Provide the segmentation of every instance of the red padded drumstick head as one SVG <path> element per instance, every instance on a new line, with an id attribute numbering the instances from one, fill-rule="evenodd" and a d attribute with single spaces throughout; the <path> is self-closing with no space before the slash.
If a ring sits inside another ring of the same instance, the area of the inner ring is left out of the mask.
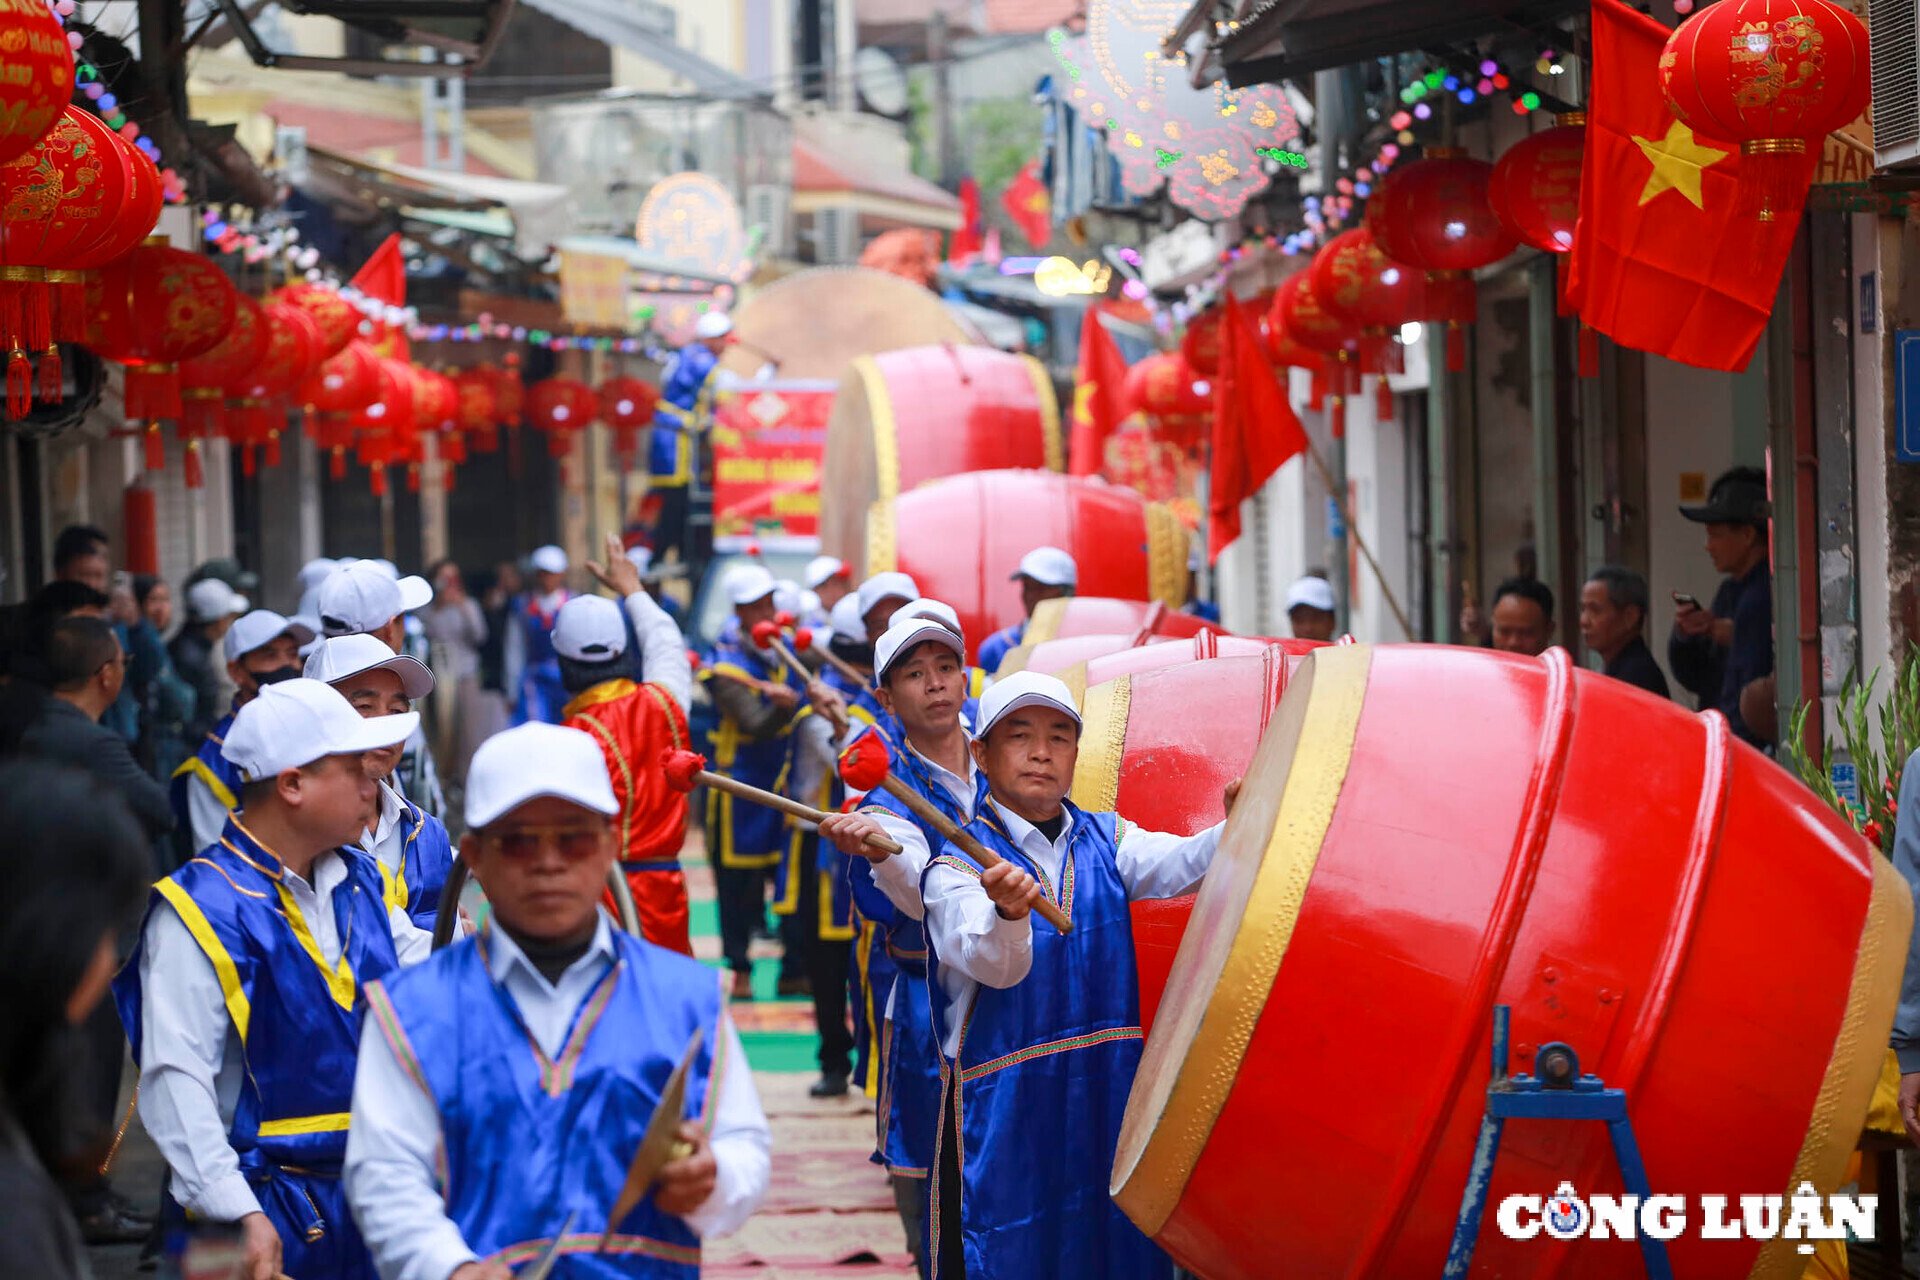
<path id="1" fill-rule="evenodd" d="M 798 628 L 793 633 L 793 646 L 798 651 L 804 651 L 812 647 L 814 638 L 810 628 Z"/>
<path id="2" fill-rule="evenodd" d="M 762 649 L 769 649 L 773 641 L 778 635 L 780 629 L 775 620 L 763 620 L 751 627 L 750 636 L 756 646 Z"/>
<path id="3" fill-rule="evenodd" d="M 796 618 L 791 612 L 782 610 L 776 613 L 774 620 L 779 630 L 785 630 L 793 628 L 796 622 Z"/>
<path id="4" fill-rule="evenodd" d="M 878 733 L 869 732 L 860 736 L 841 755 L 839 761 L 840 777 L 850 790 L 864 792 L 873 790 L 881 785 L 890 771 L 890 757 L 886 744 Z"/>
<path id="5" fill-rule="evenodd" d="M 689 648 L 686 652 L 690 667 L 696 670 L 700 668 L 703 664 L 701 654 L 697 650 Z"/>
<path id="6" fill-rule="evenodd" d="M 669 749 L 662 753 L 661 761 L 665 778 L 669 786 L 679 792 L 691 792 L 698 784 L 697 775 L 706 768 L 707 762 L 704 756 L 695 752 Z"/>

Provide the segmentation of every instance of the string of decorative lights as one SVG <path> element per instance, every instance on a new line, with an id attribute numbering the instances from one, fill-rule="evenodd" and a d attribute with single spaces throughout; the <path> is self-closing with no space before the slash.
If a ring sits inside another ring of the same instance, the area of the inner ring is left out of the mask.
<path id="1" fill-rule="evenodd" d="M 66 40 L 75 57 L 75 82 L 96 115 L 152 161 L 160 173 L 164 201 L 170 204 L 183 204 L 187 199 L 184 183 L 175 169 L 167 165 L 157 144 L 142 132 L 137 123 L 129 119 L 116 98 L 109 90 L 98 67 L 81 55 L 86 38 L 80 31 L 66 30 Z M 76 0 L 49 0 L 48 8 L 64 29 L 77 10 Z"/>

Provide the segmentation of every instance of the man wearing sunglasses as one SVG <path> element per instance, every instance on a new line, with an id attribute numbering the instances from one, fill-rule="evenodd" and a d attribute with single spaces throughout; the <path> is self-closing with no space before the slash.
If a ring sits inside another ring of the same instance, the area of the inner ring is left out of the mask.
<path id="1" fill-rule="evenodd" d="M 600 747 L 583 731 L 532 722 L 497 735 L 479 747 L 470 766 L 461 854 L 493 907 L 489 927 L 367 993 L 374 1017 L 362 1042 L 345 1176 L 347 1195 L 385 1276 L 504 1280 L 560 1237 L 559 1255 L 594 1255 L 610 1226 L 614 1232 L 594 1274 L 697 1277 L 701 1240 L 733 1231 L 753 1212 L 767 1188 L 769 1130 L 713 969 L 615 929 L 599 904 L 619 847 L 610 819 L 619 812 Z M 696 1037 L 675 1155 L 662 1169 L 650 1194 L 616 1223 L 607 1221 L 670 1073 Z"/>

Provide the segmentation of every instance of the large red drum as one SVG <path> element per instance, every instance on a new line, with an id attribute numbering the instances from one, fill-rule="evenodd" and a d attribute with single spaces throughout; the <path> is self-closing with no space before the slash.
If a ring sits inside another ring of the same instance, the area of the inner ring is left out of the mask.
<path id="1" fill-rule="evenodd" d="M 1139 602 L 1141 614 L 1156 599 L 1176 610 L 1185 595 L 1188 532 L 1169 507 L 1147 501 L 1130 489 L 1044 471 L 1009 470 L 970 473 L 935 481 L 873 506 L 865 532 L 865 572 L 899 569 L 912 575 L 924 594 L 954 606 L 972 646 L 1022 616 L 1019 585 L 1008 578 L 1025 552 L 1048 544 L 1065 549 L 1076 558 L 1081 592 Z"/>
<path id="2" fill-rule="evenodd" d="M 1080 699 L 1088 688 L 1125 676 L 1216 658 L 1257 656 L 1276 646 L 1290 655 L 1302 655 L 1323 642 L 1246 637 L 1207 629 L 1177 643 L 1152 643 L 1111 650 L 1056 673 Z"/>
<path id="3" fill-rule="evenodd" d="M 1305 653 L 1272 642 L 1247 655 L 1186 662 L 1090 685 L 1081 697 L 1084 727 L 1071 798 L 1088 810 L 1116 810 L 1129 822 L 1149 829 L 1188 835 L 1206 829 L 1224 817 L 1224 787 L 1247 769 L 1273 709 Z M 1195 900 L 1193 894 L 1176 898 L 1136 902 L 1132 909 L 1143 1027 L 1150 1028 Z M 1154 645 L 1151 652 L 1194 654 L 1192 641 Z"/>
<path id="4" fill-rule="evenodd" d="M 1051 380 L 1038 360 L 989 348 L 946 344 L 911 348 L 856 358 L 840 381 L 829 420 L 821 494 L 821 538 L 829 553 L 857 560 L 869 511 L 875 501 L 887 501 L 928 481 L 973 471 L 1025 468 L 1063 469 L 1059 413 Z"/>
<path id="5" fill-rule="evenodd" d="M 1184 638 L 1215 630 L 1214 625 L 1162 602 L 1078 595 L 1041 602 L 1028 622 L 1022 645 L 1011 648 L 1000 666 L 1002 671 L 1032 670 L 1058 675 L 1077 662 L 1165 639 Z"/>
<path id="6" fill-rule="evenodd" d="M 1797 1240 L 1706 1240 L 1698 1231 L 1701 1195 L 1790 1195 L 1803 1180 L 1828 1193 L 1840 1180 L 1881 1068 L 1912 924 L 1911 894 L 1897 872 L 1777 765 L 1732 739 L 1721 716 L 1695 714 L 1573 665 L 1561 649 L 1534 660 L 1460 647 L 1349 645 L 1314 650 L 1294 675 L 1260 745 L 1213 870 L 1203 885 L 1130 1098 L 1112 1179 L 1119 1206 L 1182 1263 L 1213 1280 L 1297 1276 L 1410 1277 L 1441 1273 L 1484 1111 L 1494 1005 L 1512 1008 L 1513 1071 L 1526 1071 L 1543 1041 L 1571 1044 L 1585 1070 L 1622 1089 L 1654 1192 L 1683 1196 L 1695 1226 L 1667 1243 L 1675 1275 L 1697 1278 L 1798 1275 Z M 1489 1196 L 1550 1196 L 1564 1180 L 1583 1195 L 1621 1190 L 1604 1124 L 1516 1120 L 1507 1124 Z M 1489 1221 L 1480 1235 L 1473 1274 L 1511 1279 L 1611 1280 L 1644 1272 L 1633 1240 L 1506 1239 Z"/>

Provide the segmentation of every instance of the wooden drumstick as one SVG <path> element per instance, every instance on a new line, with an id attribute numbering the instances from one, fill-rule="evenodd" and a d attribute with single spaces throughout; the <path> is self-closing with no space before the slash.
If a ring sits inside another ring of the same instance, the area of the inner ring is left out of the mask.
<path id="1" fill-rule="evenodd" d="M 755 625 L 750 634 L 757 647 L 774 650 L 796 677 L 809 684 L 813 682 L 814 676 L 781 637 L 780 627 L 776 621 L 768 620 Z M 850 725 L 843 711 L 822 709 L 831 722 L 836 736 L 844 735 Z"/>
<path id="2" fill-rule="evenodd" d="M 845 660 L 827 650 L 815 650 L 830 664 L 834 666 L 840 673 L 859 687 L 868 687 L 871 679 Z M 794 644 L 797 649 L 803 651 L 812 648 L 813 634 L 809 629 L 801 628 L 794 631 Z"/>
<path id="3" fill-rule="evenodd" d="M 662 755 L 662 764 L 668 785 L 681 792 L 689 792 L 699 785 L 705 785 L 771 808 L 807 822 L 817 823 L 832 815 L 782 796 L 707 770 L 705 757 L 690 751 L 669 749 Z M 864 838 L 870 846 L 895 854 L 902 852 L 902 846 L 882 834 L 869 834 Z"/>
<path id="4" fill-rule="evenodd" d="M 890 773 L 891 759 L 887 746 L 877 733 L 867 733 L 855 741 L 840 758 L 840 776 L 849 789 L 863 792 L 881 788 L 898 799 L 918 818 L 929 825 L 971 857 L 984 869 L 989 869 L 1005 861 L 956 824 L 910 785 Z M 1032 909 L 1064 935 L 1072 931 L 1072 922 L 1062 909 L 1043 894 Z"/>

